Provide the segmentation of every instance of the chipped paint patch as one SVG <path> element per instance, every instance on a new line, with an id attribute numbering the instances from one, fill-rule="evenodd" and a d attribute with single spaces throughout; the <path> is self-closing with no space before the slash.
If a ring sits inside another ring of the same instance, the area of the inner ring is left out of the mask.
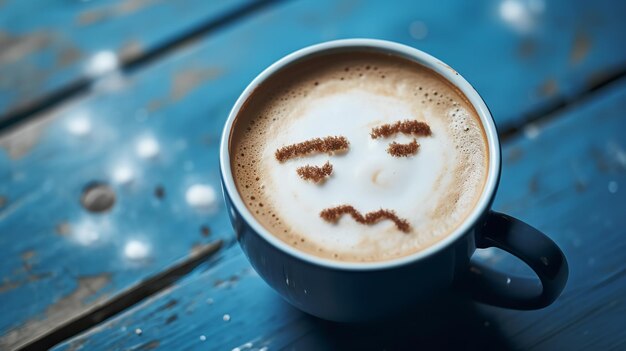
<path id="1" fill-rule="evenodd" d="M 31 262 L 36 255 L 36 251 L 34 250 L 28 250 L 23 252 L 20 256 L 22 261 L 22 263 L 23 269 L 27 272 L 31 272 L 33 264 Z"/>
<path id="2" fill-rule="evenodd" d="M 588 55 L 591 49 L 592 45 L 592 41 L 590 37 L 585 32 L 579 31 L 575 35 L 571 51 L 570 52 L 570 63 L 573 65 L 577 65 L 583 62 Z"/>
<path id="3" fill-rule="evenodd" d="M 116 9 L 119 14 L 130 14 L 138 11 L 155 3 L 159 2 L 159 0 L 127 0 L 116 5 Z"/>
<path id="4" fill-rule="evenodd" d="M 234 287 L 235 286 L 236 286 L 240 279 L 240 277 L 236 275 L 232 275 L 226 280 L 218 279 L 214 281 L 213 286 L 216 288 L 225 288 L 229 289 Z"/>
<path id="5" fill-rule="evenodd" d="M 127 61 L 134 58 L 141 56 L 144 52 L 144 48 L 143 44 L 139 41 L 135 39 L 131 39 L 123 44 L 119 50 L 119 56 L 122 61 Z"/>
<path id="6" fill-rule="evenodd" d="M 222 75 L 223 71 L 220 69 L 211 67 L 209 68 L 195 68 L 183 70 L 175 75 L 172 80 L 172 84 L 170 92 L 170 100 L 174 102 L 178 101 L 184 97 L 200 85 L 205 81 L 214 79 Z"/>
<path id="7" fill-rule="evenodd" d="M 79 14 L 75 21 L 77 25 L 84 26 L 91 25 L 100 22 L 104 20 L 109 17 L 108 11 L 100 9 L 92 10 L 83 12 Z"/>
<path id="8" fill-rule="evenodd" d="M 157 111 L 162 108 L 167 104 L 167 99 L 158 98 L 160 99 L 150 100 L 146 106 L 146 110 L 150 113 Z"/>
<path id="9" fill-rule="evenodd" d="M 88 340 L 83 338 L 83 339 L 74 340 L 70 342 L 67 351 L 77 351 L 83 349 L 83 347 L 87 342 Z"/>
<path id="10" fill-rule="evenodd" d="M 53 276 L 53 273 L 49 272 L 43 272 L 45 273 L 33 274 L 28 274 L 25 279 L 15 282 L 9 282 L 15 285 L 8 284 L 13 288 L 17 288 L 26 284 L 32 283 L 35 282 L 49 278 Z M 2 290 L 1 288 L 0 291 Z M 13 289 L 8 289 L 11 290 Z M 4 290 L 7 291 L 9 290 Z"/>
<path id="11" fill-rule="evenodd" d="M 559 89 L 558 85 L 557 80 L 553 78 L 549 78 L 543 82 L 538 89 L 538 94 L 543 97 L 551 97 L 557 94 Z"/>
<path id="12" fill-rule="evenodd" d="M 31 260 L 36 255 L 36 251 L 34 250 L 26 250 L 28 251 L 24 251 L 21 255 L 22 260 Z"/>
<path id="13" fill-rule="evenodd" d="M 91 9 L 80 13 L 75 19 L 75 23 L 80 26 L 85 26 L 92 25 L 117 17 L 129 15 L 137 12 L 159 1 L 156 0 L 128 0 L 123 2 L 101 7 L 96 9 Z"/>
<path id="14" fill-rule="evenodd" d="M 51 114 L 34 120 L 7 133 L 0 137 L 0 148 L 3 148 L 11 159 L 15 160 L 20 159 L 25 156 L 36 146 L 44 132 L 53 119 Z"/>
<path id="15" fill-rule="evenodd" d="M 535 174 L 530 180 L 528 185 L 528 189 L 531 194 L 535 194 L 539 192 L 540 188 L 539 181 L 540 183 L 540 178 L 538 174 Z"/>
<path id="16" fill-rule="evenodd" d="M 69 223 L 65 221 L 61 222 L 55 226 L 55 233 L 58 235 L 62 236 L 66 236 L 70 234 L 71 232 L 71 227 Z"/>
<path id="17" fill-rule="evenodd" d="M 160 346 L 160 341 L 156 340 L 152 340 L 148 342 L 141 345 L 136 348 L 133 349 L 137 351 L 144 350 L 151 350 L 155 349 Z"/>
<path id="18" fill-rule="evenodd" d="M 56 58 L 55 66 L 58 68 L 63 68 L 75 63 L 82 57 L 82 52 L 75 47 L 71 46 L 63 46 L 58 52 Z"/>
<path id="19" fill-rule="evenodd" d="M 511 147 L 506 154 L 505 162 L 509 163 L 514 163 L 520 160 L 523 156 L 523 150 L 521 147 L 515 146 L 516 147 Z"/>
<path id="20" fill-rule="evenodd" d="M 73 318 L 84 312 L 86 307 L 96 305 L 107 297 L 99 292 L 111 283 L 111 273 L 104 273 L 98 275 L 78 277 L 77 282 L 77 287 L 70 293 L 49 306 L 43 314 L 43 316 L 36 316 L 19 326 L 11 329 L 7 333 L 0 337 L 0 349 L 7 349 L 18 348 L 26 344 L 39 337 L 50 330 L 68 322 Z M 98 296 L 95 300 L 92 298 Z"/>
<path id="21" fill-rule="evenodd" d="M 29 55 L 49 45 L 52 40 L 52 36 L 50 32 L 34 32 L 21 35 L 19 34 L 11 34 L 4 31 L 0 31 L 0 65 L 6 65 L 17 62 Z"/>
<path id="22" fill-rule="evenodd" d="M 41 89 L 41 87 L 48 78 L 50 74 L 50 70 L 33 62 L 32 57 L 43 51 L 66 46 L 63 42 L 60 42 L 55 32 L 51 30 L 15 34 L 0 30 L 0 90 L 5 90 L 11 92 L 12 97 L 9 106 L 5 106 L 5 112 L 9 112 L 14 109 L 27 108 L 33 103 L 32 98 L 33 94 Z"/>
<path id="23" fill-rule="evenodd" d="M 518 56 L 523 59 L 526 59 L 532 57 L 535 53 L 537 49 L 537 46 L 536 41 L 530 38 L 524 38 L 520 43 L 518 49 Z"/>

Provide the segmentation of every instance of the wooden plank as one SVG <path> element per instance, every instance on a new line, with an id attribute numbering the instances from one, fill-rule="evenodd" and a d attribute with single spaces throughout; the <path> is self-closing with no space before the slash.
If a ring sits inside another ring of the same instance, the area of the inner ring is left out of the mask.
<path id="1" fill-rule="evenodd" d="M 371 326 L 340 325 L 321 321 L 299 312 L 283 301 L 254 273 L 238 248 L 232 248 L 225 259 L 217 266 L 187 279 L 175 288 L 59 346 L 56 350 L 133 348 L 149 344 L 164 349 L 230 349 L 251 350 L 286 349 L 309 350 L 332 349 L 415 349 L 424 346 L 458 349 L 506 349 L 511 348 L 549 350 L 622 349 L 626 338 L 621 323 L 625 314 L 626 279 L 623 260 L 626 219 L 622 214 L 626 204 L 623 187 L 626 182 L 626 121 L 622 114 L 626 106 L 626 80 L 621 80 L 583 103 L 572 106 L 536 129 L 537 133 L 518 137 L 505 145 L 502 181 L 495 208 L 516 215 L 549 234 L 565 252 L 571 268 L 570 280 L 561 298 L 543 310 L 526 312 L 512 311 L 456 300 L 416 313 L 415 318 Z M 500 265 L 498 253 L 482 257 Z"/>
<path id="2" fill-rule="evenodd" d="M 187 46 L 164 59 L 132 72 L 114 72 L 101 80 L 91 93 L 77 98 L 0 138 L 0 221 L 0 251 L 8 262 L 0 268 L 3 284 L 0 293 L 4 306 L 10 306 L 0 321 L 0 343 L 10 345 L 38 335 L 66 320 L 88 312 L 95 306 L 188 256 L 195 245 L 221 239 L 232 239 L 231 230 L 220 202 L 216 212 L 199 209 L 195 198 L 186 199 L 186 192 L 196 183 L 218 188 L 217 147 L 221 126 L 234 100 L 255 74 L 284 54 L 311 43 L 342 37 L 365 36 L 390 39 L 411 44 L 436 54 L 459 68 L 472 81 L 481 81 L 479 88 L 501 123 L 519 119 L 535 107 L 524 98 L 537 87 L 533 81 L 546 73 L 541 64 L 524 64 L 510 48 L 525 37 L 492 15 L 489 9 L 478 10 L 459 3 L 442 2 L 440 7 L 432 7 L 407 1 L 396 8 L 377 3 L 356 4 L 322 1 L 280 4 L 234 26 L 218 30 L 215 35 Z M 83 189 L 95 181 L 109 183 L 116 194 L 116 203 L 110 212 L 93 215 L 79 204 Z M 496 30 L 509 33 L 508 39 L 488 41 L 493 46 L 477 60 L 467 60 L 466 52 L 476 52 L 471 45 Z M 564 24 L 555 36 L 567 42 L 579 12 L 568 13 L 562 18 L 546 11 Z M 547 49 L 553 38 L 544 30 L 546 50 L 536 50 L 533 59 L 549 61 L 558 55 Z M 458 46 L 449 45 L 452 38 L 445 23 L 467 23 L 458 33 Z M 415 20 L 426 23 L 429 34 L 421 41 L 417 40 Z M 591 49 L 581 62 L 593 61 L 601 68 L 605 64 Z M 521 99 L 498 105 L 504 91 Z M 582 63 L 567 71 L 585 76 Z M 610 20 L 600 28 L 613 28 L 620 23 Z M 508 84 L 508 79 L 521 78 L 519 84 Z M 617 46 L 611 60 L 619 58 L 620 50 Z M 212 234 L 205 238 L 204 226 L 208 226 Z M 603 40 L 613 43 L 614 38 L 608 34 Z M 488 73 L 484 67 L 492 67 L 497 74 Z M 604 5 L 598 2 L 596 11 L 602 10 Z"/>
<path id="3" fill-rule="evenodd" d="M 434 6 L 426 3 L 405 1 L 390 7 L 386 4 L 324 1 L 295 4 L 287 11 L 266 15 L 265 26 L 258 25 L 223 48 L 236 51 L 247 46 L 242 52 L 256 58 L 245 62 L 255 72 L 279 55 L 311 43 L 341 37 L 376 37 L 394 40 L 418 47 L 443 59 L 472 81 L 483 95 L 503 126 L 515 125 L 519 118 L 533 117 L 539 111 L 568 100 L 602 80 L 624 70 L 626 62 L 626 47 L 621 44 L 619 34 L 626 30 L 621 14 L 626 12 L 626 3 L 605 0 L 592 2 L 559 0 L 548 2 L 489 1 L 480 6 L 461 1 L 445 0 Z M 124 2 L 67 2 L 61 7 L 52 2 L 49 10 L 32 1 L 6 2 L 0 14 L 0 46 L 4 46 L 0 68 L 0 115 L 38 99 L 84 76 L 97 58 L 107 62 L 107 52 L 125 62 L 150 51 L 179 34 L 210 20 L 243 2 L 187 0 L 183 3 L 139 0 Z"/>
<path id="4" fill-rule="evenodd" d="M 58 91 L 82 85 L 113 67 L 122 66 L 137 60 L 202 27 L 218 21 L 223 17 L 244 8 L 251 0 L 218 1 L 187 0 L 174 2 L 158 0 L 64 1 L 0 1 L 0 121 L 17 111 L 33 107 Z"/>

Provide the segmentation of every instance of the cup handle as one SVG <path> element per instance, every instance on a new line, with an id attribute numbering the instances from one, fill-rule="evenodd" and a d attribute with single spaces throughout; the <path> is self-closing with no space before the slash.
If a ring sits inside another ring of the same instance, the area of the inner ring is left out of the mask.
<path id="1" fill-rule="evenodd" d="M 477 262 L 471 261 L 469 270 L 463 279 L 463 285 L 475 300 L 492 305 L 508 308 L 523 310 L 539 309 L 550 305 L 561 293 L 566 283 L 568 276 L 568 265 L 564 255 L 557 245 L 544 234 L 527 224 L 513 217 L 500 213 L 492 211 L 487 214 L 477 246 L 480 248 L 495 247 L 502 249 L 519 258 L 532 268 L 539 279 L 518 277 L 502 273 Z"/>

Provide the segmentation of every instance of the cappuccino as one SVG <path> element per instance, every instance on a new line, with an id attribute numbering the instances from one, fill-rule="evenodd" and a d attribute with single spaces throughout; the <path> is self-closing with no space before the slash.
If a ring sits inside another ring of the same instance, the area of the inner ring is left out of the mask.
<path id="1" fill-rule="evenodd" d="M 486 135 L 476 112 L 461 92 L 437 73 L 415 62 L 392 55 L 357 51 L 349 53 L 328 53 L 299 61 L 278 71 L 256 88 L 245 103 L 236 118 L 230 140 L 231 167 L 238 192 L 252 214 L 273 235 L 295 248 L 314 255 L 339 261 L 360 262 L 384 261 L 412 254 L 430 246 L 453 232 L 469 214 L 482 194 L 489 164 Z"/>

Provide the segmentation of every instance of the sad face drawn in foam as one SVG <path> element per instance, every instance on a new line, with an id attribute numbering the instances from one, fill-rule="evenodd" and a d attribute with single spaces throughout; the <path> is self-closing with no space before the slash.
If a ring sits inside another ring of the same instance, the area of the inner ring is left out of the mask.
<path id="1" fill-rule="evenodd" d="M 390 142 L 386 152 L 393 157 L 410 157 L 417 153 L 419 146 L 416 137 L 432 136 L 432 131 L 427 123 L 415 120 L 405 120 L 392 123 L 388 123 L 372 128 L 370 135 L 371 139 L 387 138 L 400 133 L 414 137 L 412 141 L 406 143 Z M 315 138 L 282 147 L 275 152 L 276 159 L 280 162 L 285 162 L 291 159 L 306 157 L 312 154 L 326 153 L 330 155 L 348 152 L 349 148 L 349 142 L 345 136 L 330 136 L 322 138 Z M 412 230 L 408 221 L 397 216 L 394 210 L 388 209 L 381 209 L 363 214 L 358 211 L 353 205 L 345 204 L 325 209 L 320 212 L 320 217 L 328 222 L 335 223 L 345 214 L 350 215 L 356 222 L 367 225 L 371 225 L 386 219 L 394 222 L 398 230 L 407 233 Z M 328 160 L 323 166 L 316 166 L 307 165 L 296 168 L 297 173 L 303 180 L 310 181 L 322 185 L 332 175 L 333 169 L 332 165 Z"/>
<path id="2" fill-rule="evenodd" d="M 448 229 L 438 223 L 443 215 L 454 221 L 457 214 L 446 215 L 449 189 L 455 181 L 458 152 L 455 148 L 456 143 L 450 132 L 450 114 L 458 110 L 459 105 L 433 108 L 399 97 L 359 88 L 336 94 L 312 94 L 305 101 L 282 113 L 282 121 L 269 124 L 259 166 L 260 185 L 271 208 L 258 208 L 262 211 L 274 211 L 283 223 L 283 228 L 325 246 L 337 244 L 340 237 L 342 246 L 355 247 L 378 237 L 404 233 L 417 234 L 402 242 L 412 246 L 417 241 L 422 242 Z M 381 242 L 375 245 L 393 245 Z"/>

